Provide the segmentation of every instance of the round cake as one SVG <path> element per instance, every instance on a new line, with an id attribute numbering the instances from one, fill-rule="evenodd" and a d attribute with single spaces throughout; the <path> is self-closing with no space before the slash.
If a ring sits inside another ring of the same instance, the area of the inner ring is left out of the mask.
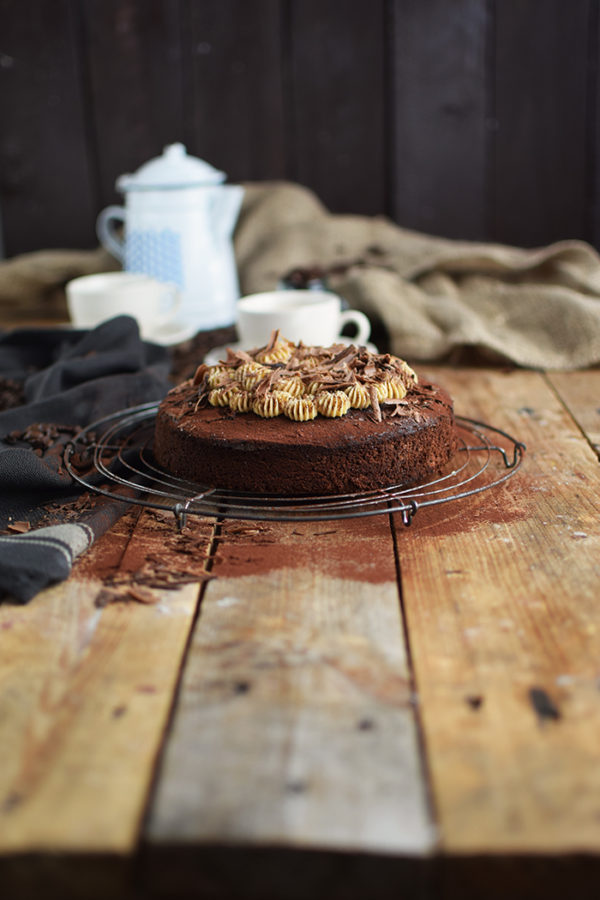
<path id="1" fill-rule="evenodd" d="M 249 352 L 227 350 L 227 358 L 215 366 L 200 365 L 194 377 L 171 390 L 158 408 L 153 451 L 158 464 L 174 475 L 197 484 L 241 492 L 295 496 L 310 496 L 366 492 L 396 485 L 409 485 L 429 479 L 448 463 L 456 449 L 452 400 L 440 386 L 419 379 L 406 362 L 388 354 L 374 354 L 361 347 L 337 344 L 327 348 L 295 345 L 275 333 L 266 346 Z"/>

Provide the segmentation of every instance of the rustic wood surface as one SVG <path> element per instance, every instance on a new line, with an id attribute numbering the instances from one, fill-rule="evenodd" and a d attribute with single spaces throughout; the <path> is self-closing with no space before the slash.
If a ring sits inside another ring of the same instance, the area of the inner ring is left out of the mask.
<path id="1" fill-rule="evenodd" d="M 531 373 L 445 372 L 440 376 L 456 398 L 458 410 L 488 421 L 519 436 L 529 447 L 523 471 L 492 497 L 485 494 L 443 516 L 425 515 L 416 530 L 402 534 L 400 553 L 403 595 L 442 847 L 450 851 L 592 851 L 600 846 L 600 779 L 597 762 L 600 722 L 597 663 L 600 653 L 597 605 L 600 576 L 600 502 L 598 461 L 570 415 L 541 377 Z M 587 374 L 600 388 L 599 372 Z"/>
<path id="2" fill-rule="evenodd" d="M 598 372 L 581 371 L 561 373 L 557 372 L 549 373 L 546 377 L 557 393 L 558 399 L 564 404 L 585 437 L 596 454 L 600 456 L 600 400 Z"/>
<path id="3" fill-rule="evenodd" d="M 213 570 L 217 580 L 208 585 L 186 667 L 179 704 L 149 826 L 150 841 L 190 843 L 220 840 L 418 854 L 431 850 L 432 839 L 412 708 L 410 677 L 406 663 L 392 540 L 386 516 L 362 523 L 358 539 L 354 522 L 280 524 L 247 529 L 225 524 Z"/>
<path id="4" fill-rule="evenodd" d="M 94 604 L 103 584 L 92 574 L 91 559 L 85 561 L 90 577 L 76 573 L 68 582 L 52 587 L 27 606 L 0 604 L 0 630 L 3 647 L 0 662 L 2 713 L 0 720 L 0 854 L 30 851 L 131 853 L 135 847 L 157 754 L 160 748 L 196 606 L 198 587 L 192 583 L 176 591 L 153 591 L 157 603 L 121 602 L 99 608 Z M 93 551 L 100 572 L 136 572 L 141 556 L 153 551 L 168 557 L 162 523 L 157 531 L 143 522 L 131 536 L 132 517 L 122 520 Z"/>
<path id="5" fill-rule="evenodd" d="M 557 373 L 429 367 L 428 372 L 456 397 L 457 412 L 501 427 L 528 444 L 523 468 L 502 487 L 443 507 L 418 509 L 410 529 L 386 517 L 330 523 L 274 524 L 192 519 L 180 535 L 170 514 L 131 511 L 81 560 L 68 582 L 45 591 L 27 606 L 0 605 L 0 875 L 16 900 L 43 885 L 46 896 L 79 897 L 107 895 L 100 862 L 107 853 L 119 859 L 109 893 L 125 897 L 366 897 L 455 898 L 557 897 L 571 888 L 578 898 L 594 896 L 600 861 L 600 814 L 598 671 L 600 648 L 597 602 L 600 567 L 599 372 Z M 153 590 L 157 603 L 122 600 L 97 609 L 96 594 L 116 573 L 135 588 L 147 556 L 164 559 L 175 572 L 192 566 L 198 581 L 174 590 Z M 95 890 L 85 894 L 81 872 L 87 853 L 96 857 L 86 870 Z"/>

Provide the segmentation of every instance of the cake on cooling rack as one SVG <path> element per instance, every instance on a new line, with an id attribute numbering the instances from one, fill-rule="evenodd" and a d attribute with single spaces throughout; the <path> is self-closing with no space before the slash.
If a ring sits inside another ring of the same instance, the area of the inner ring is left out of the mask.
<path id="1" fill-rule="evenodd" d="M 364 492 L 394 485 L 409 485 L 426 480 L 441 470 L 454 454 L 456 445 L 452 400 L 441 387 L 420 379 L 404 361 L 388 354 L 374 354 L 361 347 L 338 344 L 326 348 L 295 345 L 274 333 L 266 346 L 250 352 L 227 350 L 227 358 L 215 366 L 200 365 L 194 377 L 172 389 L 157 409 L 154 443 L 154 457 L 165 470 L 186 480 L 236 491 L 291 496 Z"/>

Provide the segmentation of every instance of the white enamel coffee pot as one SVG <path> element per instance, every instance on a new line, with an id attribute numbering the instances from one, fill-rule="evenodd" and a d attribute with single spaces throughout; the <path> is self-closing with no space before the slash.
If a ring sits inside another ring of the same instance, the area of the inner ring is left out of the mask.
<path id="1" fill-rule="evenodd" d="M 235 320 L 239 288 L 232 239 L 243 196 L 242 186 L 223 184 L 226 176 L 205 162 L 187 154 L 184 145 L 177 143 L 166 147 L 162 155 L 145 163 L 136 173 L 119 176 L 116 187 L 125 194 L 125 207 L 110 206 L 101 212 L 97 221 L 97 233 L 101 244 L 121 261 L 126 271 L 141 273 L 161 281 L 177 284 L 182 295 L 178 316 L 183 325 L 203 330 L 231 325 Z M 124 238 L 119 233 L 119 225 L 124 225 Z"/>

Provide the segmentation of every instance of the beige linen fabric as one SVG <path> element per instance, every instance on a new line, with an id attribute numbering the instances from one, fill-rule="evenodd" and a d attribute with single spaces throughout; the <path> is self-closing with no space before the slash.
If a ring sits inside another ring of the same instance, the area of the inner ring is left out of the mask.
<path id="1" fill-rule="evenodd" d="M 454 241 L 402 229 L 384 218 L 329 214 L 310 192 L 295 185 L 282 183 L 267 185 L 249 185 L 236 236 L 236 246 L 244 293 L 275 288 L 278 277 L 291 269 L 315 266 L 343 269 L 328 276 L 329 285 L 348 300 L 349 304 L 382 321 L 388 330 L 392 352 L 416 360 L 443 360 L 455 351 L 474 348 L 496 359 L 501 358 L 524 366 L 546 368 L 578 368 L 600 362 L 600 258 L 594 249 L 582 241 L 563 241 L 542 249 L 527 250 L 495 244 Z"/>
<path id="2" fill-rule="evenodd" d="M 296 267 L 325 269 L 329 286 L 386 327 L 392 352 L 412 360 L 434 361 L 466 356 L 470 352 L 531 367 L 572 369 L 600 363 L 600 257 L 589 244 L 569 239 L 535 251 L 485 243 L 454 241 L 405 230 L 382 217 L 330 214 L 310 190 L 287 182 L 245 184 L 245 199 L 235 235 L 235 245 L 242 292 L 248 293 L 276 288 L 280 278 Z M 28 253 L 0 264 L 0 321 L 23 315 L 64 315 L 64 283 L 77 275 L 119 267 L 105 251 L 62 251 Z"/>
<path id="3" fill-rule="evenodd" d="M 21 319 L 63 319 L 67 316 L 64 286 L 69 280 L 79 276 L 116 269 L 120 267 L 113 257 L 101 248 L 89 251 L 69 250 L 45 250 L 19 255 L 0 263 L 0 327 L 6 321 Z"/>

